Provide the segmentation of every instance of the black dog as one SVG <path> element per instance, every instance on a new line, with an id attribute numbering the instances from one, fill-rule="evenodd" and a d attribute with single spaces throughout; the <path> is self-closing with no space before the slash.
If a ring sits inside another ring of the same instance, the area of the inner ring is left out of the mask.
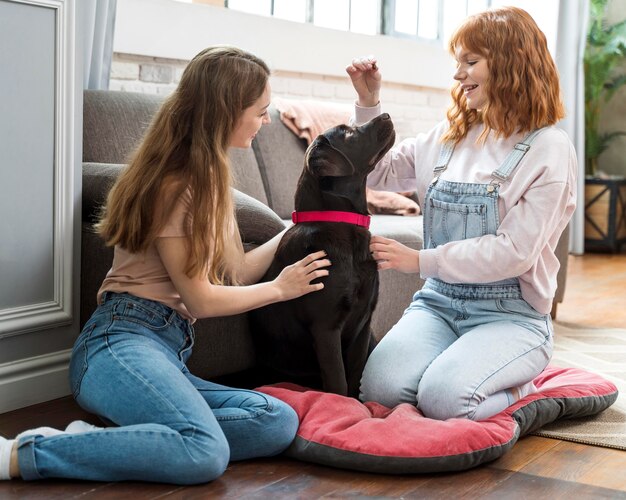
<path id="1" fill-rule="evenodd" d="M 290 381 L 344 395 L 357 396 L 361 377 L 371 342 L 370 321 L 378 296 L 378 279 L 377 266 L 369 251 L 370 237 L 365 187 L 367 176 L 395 141 L 395 131 L 389 115 L 384 114 L 359 127 L 342 125 L 329 129 L 314 140 L 305 153 L 305 165 L 297 186 L 295 200 L 294 225 L 284 235 L 264 280 L 272 280 L 287 266 L 318 250 L 325 250 L 332 263 L 329 276 L 321 278 L 325 288 L 294 300 L 270 305 L 253 312 L 253 331 L 259 364 L 272 374 L 273 381 Z M 351 222 L 332 222 L 337 219 Z"/>

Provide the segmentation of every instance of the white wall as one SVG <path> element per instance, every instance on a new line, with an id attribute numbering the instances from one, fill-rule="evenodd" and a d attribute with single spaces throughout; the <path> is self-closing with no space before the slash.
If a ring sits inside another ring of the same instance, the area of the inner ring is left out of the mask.
<path id="1" fill-rule="evenodd" d="M 430 129 L 445 117 L 453 71 L 452 58 L 437 44 L 421 43 L 384 36 L 364 35 L 249 14 L 214 6 L 183 3 L 171 0 L 119 0 L 110 89 L 115 90 L 167 94 L 175 88 L 188 61 L 203 48 L 215 44 L 229 44 L 239 46 L 262 57 L 272 68 L 271 86 L 274 97 L 332 102 L 351 109 L 356 95 L 344 68 L 356 56 L 373 54 L 378 57 L 383 77 L 382 99 L 384 110 L 393 116 L 397 141 Z"/>
<path id="2" fill-rule="evenodd" d="M 345 77 L 344 69 L 353 57 L 374 54 L 378 57 L 385 79 L 391 82 L 441 89 L 448 89 L 452 81 L 453 62 L 441 46 L 383 36 L 363 35 L 244 13 L 233 10 L 201 4 L 190 4 L 167 0 L 118 0 L 114 52 L 164 58 L 188 60 L 205 47 L 214 44 L 232 44 L 254 53 L 265 60 L 275 70 Z"/>

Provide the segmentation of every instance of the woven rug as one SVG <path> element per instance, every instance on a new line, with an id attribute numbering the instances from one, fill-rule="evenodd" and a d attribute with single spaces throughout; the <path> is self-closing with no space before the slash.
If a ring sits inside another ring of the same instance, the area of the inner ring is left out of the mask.
<path id="1" fill-rule="evenodd" d="M 540 436 L 593 445 L 626 450 L 626 330 L 583 327 L 570 324 L 555 322 L 555 347 L 551 364 L 556 366 L 581 368 L 602 376 L 616 385 L 619 391 L 618 399 L 611 407 L 597 415 L 580 419 L 562 420 L 552 423 L 533 433 Z"/>

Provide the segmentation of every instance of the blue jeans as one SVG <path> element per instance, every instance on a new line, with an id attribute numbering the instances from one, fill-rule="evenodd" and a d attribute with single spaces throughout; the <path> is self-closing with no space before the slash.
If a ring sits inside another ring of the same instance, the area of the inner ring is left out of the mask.
<path id="1" fill-rule="evenodd" d="M 81 434 L 66 434 L 52 437 L 30 436 L 21 439 L 18 445 L 18 456 L 21 475 L 26 480 L 46 478 L 71 478 L 102 481 L 135 480 L 187 484 L 208 482 L 220 476 L 230 461 L 278 454 L 292 442 L 298 426 L 298 417 L 293 409 L 279 400 L 258 392 L 230 388 L 203 380 L 191 374 L 185 364 L 191 353 L 194 335 L 191 325 L 174 311 L 160 303 L 124 294 L 105 293 L 104 301 L 86 324 L 75 344 L 70 365 L 70 381 L 75 399 L 83 408 L 118 426 Z"/>
<path id="2" fill-rule="evenodd" d="M 494 414 L 510 405 L 514 400 L 504 397 L 503 391 L 520 386 L 532 380 L 543 371 L 551 358 L 553 346 L 551 316 L 540 314 L 521 298 L 485 299 L 452 298 L 428 287 L 428 281 L 427 286 L 418 292 L 400 320 L 383 338 L 368 359 L 361 382 L 361 400 L 375 401 L 390 407 L 403 403 L 415 404 L 426 417 L 444 420 L 450 418 L 473 418 L 480 404 L 492 396 L 504 402 Z"/>

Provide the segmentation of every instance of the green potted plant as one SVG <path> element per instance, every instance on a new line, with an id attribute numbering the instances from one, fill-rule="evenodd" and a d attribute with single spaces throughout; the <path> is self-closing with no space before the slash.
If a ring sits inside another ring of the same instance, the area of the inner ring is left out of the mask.
<path id="1" fill-rule="evenodd" d="M 626 83 L 626 74 L 616 74 L 616 70 L 626 59 L 626 20 L 615 24 L 608 24 L 606 17 L 608 0 L 591 0 L 589 22 L 584 60 L 585 90 L 585 148 L 586 174 L 592 176 L 598 175 L 598 157 L 609 145 L 612 140 L 621 135 L 626 135 L 625 131 L 600 132 L 599 121 L 602 106 L 610 100 L 618 89 Z"/>
<path id="2" fill-rule="evenodd" d="M 618 71 L 626 60 L 626 20 L 613 24 L 608 23 L 606 15 L 608 0 L 590 0 L 590 7 L 586 49 L 584 57 L 585 97 L 585 242 L 587 249 L 605 248 L 618 251 L 622 243 L 626 242 L 626 179 L 613 176 L 602 175 L 598 167 L 598 158 L 615 138 L 626 135 L 626 131 L 600 132 L 600 114 L 603 106 L 607 104 L 622 85 L 626 84 L 626 75 Z"/>

